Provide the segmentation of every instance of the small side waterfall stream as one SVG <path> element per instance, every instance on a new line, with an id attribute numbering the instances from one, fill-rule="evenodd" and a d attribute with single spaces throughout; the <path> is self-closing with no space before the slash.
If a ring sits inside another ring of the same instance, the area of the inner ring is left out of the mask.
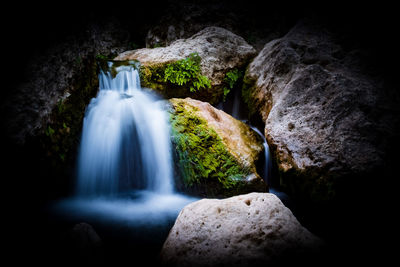
<path id="1" fill-rule="evenodd" d="M 264 159 L 265 159 L 262 167 L 263 167 L 261 171 L 263 176 L 265 180 L 271 189 L 272 182 L 271 171 L 272 166 L 272 162 L 270 156 L 270 152 L 268 144 L 264 136 L 258 129 L 258 128 L 251 126 L 252 129 L 263 139 L 264 155 Z"/>
<path id="2" fill-rule="evenodd" d="M 223 110 L 230 115 L 235 118 L 247 124 L 263 139 L 264 153 L 264 161 L 260 170 L 258 170 L 260 174 L 269 186 L 269 192 L 274 194 L 281 199 L 284 204 L 288 206 L 292 205 L 290 198 L 287 194 L 279 190 L 279 182 L 274 180 L 274 178 L 272 175 L 272 162 L 269 148 L 268 144 L 264 135 L 257 127 L 250 125 L 247 119 L 247 113 L 245 110 L 245 105 L 241 97 L 241 91 L 236 88 L 227 98 L 226 102 L 222 102 L 217 105 L 217 108 Z"/>

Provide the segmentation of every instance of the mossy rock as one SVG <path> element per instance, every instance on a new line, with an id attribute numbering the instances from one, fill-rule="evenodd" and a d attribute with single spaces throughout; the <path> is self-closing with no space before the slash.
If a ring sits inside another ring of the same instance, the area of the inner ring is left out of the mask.
<path id="1" fill-rule="evenodd" d="M 111 73 L 112 77 L 115 78 L 118 72 L 117 68 L 121 67 L 126 66 L 132 67 L 136 69 L 139 69 L 140 63 L 136 60 L 113 60 L 106 58 L 101 58 L 97 57 L 96 59 L 98 68 L 98 72 L 101 71 L 105 73 Z"/>
<path id="2" fill-rule="evenodd" d="M 94 57 L 89 57 L 82 62 L 83 69 L 79 76 L 75 78 L 65 99 L 60 99 L 52 111 L 50 118 L 52 119 L 43 130 L 43 131 L 35 140 L 39 145 L 37 153 L 40 157 L 44 157 L 40 161 L 45 165 L 53 183 L 57 183 L 58 190 L 69 190 L 71 185 L 70 179 L 76 160 L 76 156 L 79 145 L 83 119 L 85 114 L 85 109 L 92 98 L 96 95 L 99 86 L 98 75 L 98 66 Z"/>
<path id="3" fill-rule="evenodd" d="M 234 119 L 224 112 L 215 110 L 212 106 L 206 103 L 188 98 L 184 99 L 171 99 L 170 119 L 172 128 L 172 139 L 175 149 L 175 155 L 177 171 L 176 185 L 179 191 L 183 191 L 191 194 L 208 197 L 224 197 L 251 192 L 263 192 L 267 191 L 267 187 L 265 183 L 256 172 L 255 163 L 258 159 L 258 155 L 263 151 L 262 143 L 256 136 L 248 126 L 241 122 Z M 222 130 L 215 127 L 215 122 L 210 122 L 210 118 L 214 118 L 217 122 L 226 119 L 235 123 L 230 125 L 235 129 L 241 139 L 241 143 L 240 147 L 245 147 L 242 151 L 234 153 L 232 147 L 229 147 L 228 140 L 219 134 Z M 220 118 L 225 115 L 228 118 Z"/>
<path id="4" fill-rule="evenodd" d="M 140 77 L 141 75 L 141 85 L 152 89 L 158 92 L 166 98 L 181 98 L 188 97 L 208 102 L 215 105 L 224 99 L 224 87 L 225 89 L 225 97 L 227 93 L 227 85 L 226 74 L 237 69 L 241 71 L 256 54 L 255 49 L 251 46 L 241 37 L 225 29 L 217 27 L 208 27 L 189 38 L 178 40 L 166 47 L 136 49 L 131 51 L 126 51 L 117 56 L 114 60 L 129 60 L 133 59 L 141 62 Z M 174 80 L 179 82 L 179 79 L 170 79 L 166 73 L 170 74 L 168 67 L 178 62 L 184 62 L 189 64 L 178 64 L 179 65 L 188 67 L 187 73 L 179 78 L 186 79 L 185 75 L 188 74 L 190 82 L 182 84 L 173 84 Z M 192 57 L 193 61 L 189 61 Z M 194 62 L 198 64 L 190 64 Z"/>
<path id="5" fill-rule="evenodd" d="M 168 99 L 173 98 L 183 98 L 188 97 L 215 104 L 222 100 L 224 91 L 223 90 L 223 86 L 219 85 L 212 85 L 207 88 L 202 88 L 194 92 L 190 90 L 190 85 L 181 85 L 173 84 L 169 82 L 164 80 L 164 76 L 165 70 L 169 65 L 175 62 L 170 62 L 168 63 L 162 63 L 150 65 L 140 65 L 140 74 L 141 86 L 152 89 L 163 96 L 163 97 Z"/>

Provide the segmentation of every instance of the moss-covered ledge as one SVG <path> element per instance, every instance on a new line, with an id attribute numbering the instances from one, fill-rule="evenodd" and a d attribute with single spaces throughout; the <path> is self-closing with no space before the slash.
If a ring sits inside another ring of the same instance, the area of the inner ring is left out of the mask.
<path id="1" fill-rule="evenodd" d="M 166 70 L 171 66 L 179 62 L 179 60 L 165 63 L 145 64 L 140 64 L 140 74 L 141 86 L 152 89 L 162 95 L 163 97 L 168 99 L 173 98 L 182 98 L 189 97 L 203 101 L 206 101 L 210 103 L 215 104 L 222 100 L 224 92 L 222 85 L 218 84 L 217 85 L 213 84 L 206 85 L 196 90 L 192 90 L 193 83 L 190 81 L 184 84 L 173 83 L 165 79 Z M 201 69 L 199 73 L 201 76 Z"/>
<path id="2" fill-rule="evenodd" d="M 158 92 L 166 98 L 171 98 L 175 97 L 180 98 L 188 97 L 215 104 L 219 103 L 227 94 L 229 90 L 233 88 L 233 82 L 239 78 L 239 74 L 235 69 L 239 70 L 245 67 L 250 59 L 254 57 L 256 53 L 255 49 L 251 46 L 241 37 L 225 29 L 217 27 L 208 27 L 189 38 L 177 40 L 167 47 L 147 48 L 138 49 L 124 52 L 117 56 L 114 60 L 129 60 L 134 59 L 141 62 L 140 73 L 142 86 L 150 88 Z M 173 73 L 178 70 L 182 72 L 171 79 L 171 69 Z"/>
<path id="3" fill-rule="evenodd" d="M 215 131 L 215 125 L 209 121 L 210 117 L 206 118 L 202 115 L 206 112 L 216 120 L 222 120 L 221 116 L 229 116 L 227 113 L 219 114 L 208 104 L 188 98 L 186 99 L 171 99 L 170 119 L 172 130 L 172 139 L 175 149 L 175 157 L 177 169 L 176 184 L 179 191 L 201 196 L 212 197 L 224 197 L 251 192 L 265 192 L 267 189 L 266 185 L 256 172 L 255 167 L 255 161 L 257 161 L 259 153 L 262 152 L 262 143 L 258 143 L 250 129 L 245 128 L 241 129 L 235 126 L 238 134 L 238 138 L 248 139 L 250 140 L 243 140 L 250 147 L 246 152 L 234 153 L 227 145 L 227 140 Z M 211 109 L 205 111 L 203 107 Z M 230 117 L 229 120 L 236 120 Z M 243 123 L 236 121 L 240 125 Z"/>

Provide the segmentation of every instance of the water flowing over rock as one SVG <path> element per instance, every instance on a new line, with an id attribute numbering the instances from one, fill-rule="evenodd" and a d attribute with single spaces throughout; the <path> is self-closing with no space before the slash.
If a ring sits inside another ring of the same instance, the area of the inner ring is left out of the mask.
<path id="1" fill-rule="evenodd" d="M 256 163 L 264 149 L 263 142 L 256 132 L 244 123 L 213 107 L 208 103 L 188 98 L 184 99 L 173 99 L 169 100 L 172 105 L 171 114 L 171 122 L 173 138 L 177 152 L 177 164 L 182 180 L 176 185 L 181 185 L 180 189 L 205 196 L 225 195 L 236 195 L 242 193 L 255 191 L 266 192 L 266 184 L 258 174 L 256 168 Z"/>
<path id="2" fill-rule="evenodd" d="M 112 77 L 111 72 L 100 72 L 99 77 L 100 88 L 97 97 L 92 99 L 87 109 L 83 124 L 82 137 L 78 162 L 78 179 L 77 188 L 78 194 L 85 197 L 90 196 L 106 196 L 115 195 L 120 192 L 136 189 L 145 189 L 162 194 L 169 194 L 173 193 L 172 174 L 172 162 L 167 113 L 163 110 L 162 103 L 141 88 L 138 73 L 135 65 L 116 66 L 116 77 Z M 108 62 L 110 69 L 115 63 Z"/>
<path id="3" fill-rule="evenodd" d="M 399 120 L 395 115 L 398 111 L 395 97 L 384 87 L 382 82 L 364 70 L 357 50 L 347 51 L 336 42 L 332 33 L 305 21 L 300 23 L 282 38 L 269 42 L 249 66 L 244 79 L 245 83 L 243 94 L 252 114 L 259 114 L 265 123 L 265 135 L 278 165 L 282 184 L 290 192 L 300 198 L 317 202 L 335 199 L 338 195 L 344 199 L 352 194 L 352 189 L 356 192 L 369 191 L 374 176 L 378 175 L 377 171 L 385 171 L 385 162 L 389 159 L 386 153 L 394 139 L 395 128 L 393 123 Z"/>
<path id="4" fill-rule="evenodd" d="M 178 39 L 167 47 L 150 48 L 146 48 L 129 51 L 124 52 L 115 58 L 117 60 L 138 60 L 142 63 L 141 76 L 142 86 L 149 87 L 158 91 L 167 98 L 178 97 L 190 97 L 215 104 L 222 99 L 225 74 L 230 70 L 244 67 L 255 54 L 254 48 L 247 43 L 243 38 L 225 29 L 218 27 L 208 27 L 187 39 Z M 165 69 L 167 64 L 183 59 L 188 57 L 191 53 L 197 53 L 201 58 L 201 74 L 207 77 L 211 82 L 211 88 L 203 89 L 194 93 L 189 91 L 189 87 L 179 86 L 172 87 L 165 83 L 163 79 L 159 80 L 159 73 Z"/>
<path id="5" fill-rule="evenodd" d="M 300 260 L 306 260 L 309 264 L 313 262 L 313 253 L 318 252 L 323 243 L 320 239 L 312 234 L 298 222 L 290 210 L 286 208 L 275 195 L 267 193 L 252 193 L 221 200 L 213 199 L 203 199 L 187 205 L 180 213 L 163 246 L 160 259 L 167 265 L 177 266 L 264 266 L 272 264 L 293 263 L 301 263 Z"/>

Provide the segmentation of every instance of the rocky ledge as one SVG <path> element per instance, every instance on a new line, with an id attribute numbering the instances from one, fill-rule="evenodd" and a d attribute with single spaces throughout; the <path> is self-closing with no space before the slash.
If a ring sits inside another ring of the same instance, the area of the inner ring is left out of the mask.
<path id="1" fill-rule="evenodd" d="M 251 58 L 255 56 L 256 50 L 251 46 L 241 37 L 225 29 L 218 27 L 208 27 L 187 39 L 180 39 L 175 41 L 167 47 L 145 48 L 125 52 L 116 57 L 115 60 L 138 60 L 141 64 L 141 82 L 142 86 L 151 88 L 157 91 L 167 98 L 177 97 L 181 98 L 185 97 L 189 97 L 215 104 L 222 100 L 224 92 L 226 73 L 233 70 L 242 68 L 246 66 Z M 170 64 L 189 57 L 193 53 L 197 54 L 201 59 L 200 64 L 201 74 L 209 79 L 210 83 L 210 87 L 203 88 L 196 92 L 192 92 L 187 85 L 179 85 L 168 83 L 165 77 L 165 70 Z"/>

